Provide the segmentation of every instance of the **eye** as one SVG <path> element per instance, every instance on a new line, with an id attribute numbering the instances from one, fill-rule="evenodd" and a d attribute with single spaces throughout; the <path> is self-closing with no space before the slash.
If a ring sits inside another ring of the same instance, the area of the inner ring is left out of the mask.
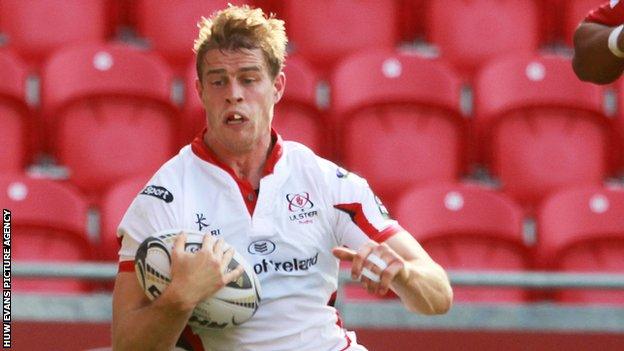
<path id="1" fill-rule="evenodd" d="M 224 80 L 220 79 L 218 80 L 214 80 L 210 81 L 210 84 L 213 86 L 223 86 L 224 84 Z"/>

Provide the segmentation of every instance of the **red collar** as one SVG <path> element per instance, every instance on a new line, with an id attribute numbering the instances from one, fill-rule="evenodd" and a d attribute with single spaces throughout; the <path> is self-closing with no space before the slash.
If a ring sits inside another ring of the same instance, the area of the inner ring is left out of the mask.
<path id="1" fill-rule="evenodd" d="M 203 160 L 221 168 L 233 177 L 239 185 L 248 187 L 253 190 L 249 182 L 243 180 L 238 178 L 232 168 L 227 165 L 218 159 L 214 153 L 204 142 L 203 137 L 207 130 L 206 128 L 192 141 L 191 146 L 192 150 L 196 156 Z M 264 167 L 262 177 L 273 173 L 275 165 L 280 158 L 283 152 L 283 139 L 273 128 L 271 131 L 271 138 L 273 142 L 273 147 L 267 159 Z"/>

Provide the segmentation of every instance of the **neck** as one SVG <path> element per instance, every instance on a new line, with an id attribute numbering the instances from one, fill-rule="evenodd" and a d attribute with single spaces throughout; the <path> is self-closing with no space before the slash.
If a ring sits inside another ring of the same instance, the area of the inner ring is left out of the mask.
<path id="1" fill-rule="evenodd" d="M 273 142 L 271 134 L 261 139 L 251 150 L 243 152 L 235 152 L 220 143 L 217 139 L 208 137 L 208 132 L 204 136 L 204 142 L 212 151 L 217 158 L 226 165 L 230 167 L 238 178 L 249 182 L 255 189 L 259 189 L 259 182 L 263 175 L 263 171 L 268 157 L 273 147 Z"/>

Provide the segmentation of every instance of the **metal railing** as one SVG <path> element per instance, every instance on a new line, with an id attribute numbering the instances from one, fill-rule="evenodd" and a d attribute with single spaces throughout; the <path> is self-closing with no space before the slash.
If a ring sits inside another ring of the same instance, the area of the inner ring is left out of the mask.
<path id="1" fill-rule="evenodd" d="M 521 272 L 511 271 L 454 271 L 450 270 L 449 275 L 452 285 L 459 286 L 506 287 L 517 287 L 535 289 L 575 288 L 582 289 L 624 289 L 624 274 L 586 273 L 572 273 L 525 271 Z M 109 263 L 64 263 L 14 262 L 12 269 L 13 276 L 20 277 L 45 278 L 75 278 L 89 280 L 114 280 L 117 272 L 117 264 Z M 349 272 L 342 270 L 339 276 L 341 284 L 351 281 Z"/>
<path id="2" fill-rule="evenodd" d="M 541 302 L 521 304 L 481 303 L 456 303 L 447 315 L 431 317 L 410 313 L 396 300 L 363 300 L 357 301 L 343 298 L 343 293 L 340 289 L 336 306 L 340 311 L 346 324 L 352 328 L 404 328 L 427 329 L 480 329 L 484 330 L 569 331 L 624 333 L 624 306 L 584 305 L 562 305 L 550 302 Z M 533 272 L 453 271 L 449 271 L 451 282 L 454 286 L 514 287 L 532 289 L 620 289 L 624 295 L 624 274 L 613 274 Z M 65 295 L 15 292 L 13 296 L 13 315 L 16 320 L 109 322 L 112 314 L 111 293 L 105 291 L 88 294 Z M 55 263 L 13 262 L 12 276 L 23 278 L 52 279 L 75 278 L 96 281 L 112 281 L 117 274 L 117 264 L 107 263 Z M 341 271 L 339 277 L 341 284 L 351 284 L 350 271 Z"/>

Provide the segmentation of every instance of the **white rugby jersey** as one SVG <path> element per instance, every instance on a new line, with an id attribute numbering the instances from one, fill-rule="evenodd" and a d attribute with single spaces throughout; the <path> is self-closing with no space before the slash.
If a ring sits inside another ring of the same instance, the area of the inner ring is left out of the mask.
<path id="1" fill-rule="evenodd" d="M 370 239 L 381 242 L 401 230 L 400 226 L 388 217 L 385 209 L 365 180 L 316 155 L 308 148 L 295 142 L 285 142 L 273 131 L 275 144 L 266 164 L 258 195 L 249 182 L 237 178 L 231 168 L 218 161 L 199 136 L 160 168 L 132 203 L 120 223 L 118 235 L 123 237 L 120 253 L 120 271 L 133 270 L 133 261 L 137 247 L 148 236 L 165 229 L 185 228 L 222 238 L 242 254 L 254 269 L 261 284 L 262 300 L 255 315 L 240 327 L 196 333 L 187 326 L 180 341 L 193 350 L 301 350 L 362 350 L 343 328 L 337 310 L 328 304 L 337 288 L 339 262 L 331 253 L 332 248 L 343 245 L 357 250 Z"/>

